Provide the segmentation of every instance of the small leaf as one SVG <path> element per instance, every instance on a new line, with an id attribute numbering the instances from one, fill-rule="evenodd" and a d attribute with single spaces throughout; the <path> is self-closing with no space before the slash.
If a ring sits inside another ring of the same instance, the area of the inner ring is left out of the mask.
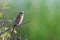
<path id="1" fill-rule="evenodd" d="M 3 7 L 3 9 L 9 9 L 9 7 Z"/>
<path id="2" fill-rule="evenodd" d="M 8 32 L 7 37 L 11 37 L 11 36 Z"/>
<path id="3" fill-rule="evenodd" d="M 17 33 L 17 32 L 14 28 L 14 33 L 18 34 Z"/>
<path id="4" fill-rule="evenodd" d="M 8 2 L 3 2 L 7 5 L 8 5 Z"/>
<path id="5" fill-rule="evenodd" d="M 3 13 L 0 12 L 0 18 L 3 18 Z"/>

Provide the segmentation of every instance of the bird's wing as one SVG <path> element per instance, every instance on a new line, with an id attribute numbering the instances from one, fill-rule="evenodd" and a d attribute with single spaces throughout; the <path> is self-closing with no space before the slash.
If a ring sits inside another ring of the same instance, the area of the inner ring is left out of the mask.
<path id="1" fill-rule="evenodd" d="M 18 24 L 19 24 L 20 20 L 21 20 L 21 16 L 19 14 L 16 18 L 15 23 Z"/>

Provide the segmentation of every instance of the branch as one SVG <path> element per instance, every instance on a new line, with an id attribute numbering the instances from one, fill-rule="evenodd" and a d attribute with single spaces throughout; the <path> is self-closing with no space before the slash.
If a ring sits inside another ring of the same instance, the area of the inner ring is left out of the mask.
<path id="1" fill-rule="evenodd" d="M 7 28 L 7 29 L 1 32 L 0 31 L 0 35 L 10 30 L 11 30 L 11 28 Z M 30 20 L 28 21 L 27 21 L 21 24 L 23 25 L 31 22 L 31 20 Z M 12 21 L 10 20 L 5 20 L 10 22 Z M 0 20 L 1 21 L 2 21 L 4 20 Z M 20 24 L 19 26 L 21 26 Z"/>
<path id="2" fill-rule="evenodd" d="M 3 21 L 8 22 L 12 23 L 14 21 L 10 20 L 0 20 L 0 22 L 5 22 Z"/>

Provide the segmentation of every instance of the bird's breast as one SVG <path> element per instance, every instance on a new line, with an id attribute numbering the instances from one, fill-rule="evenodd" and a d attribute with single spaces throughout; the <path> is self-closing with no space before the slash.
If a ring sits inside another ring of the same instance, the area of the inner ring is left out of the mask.
<path id="1" fill-rule="evenodd" d="M 20 20 L 18 24 L 19 25 L 22 23 L 23 19 L 23 15 L 22 15 Z"/>

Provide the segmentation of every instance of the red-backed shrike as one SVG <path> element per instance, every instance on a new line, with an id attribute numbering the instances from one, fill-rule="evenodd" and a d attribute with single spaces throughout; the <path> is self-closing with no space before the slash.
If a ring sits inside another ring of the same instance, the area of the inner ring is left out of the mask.
<path id="1" fill-rule="evenodd" d="M 21 25 L 22 21 L 23 21 L 24 11 L 23 12 L 22 10 L 16 18 L 14 26 L 11 32 L 12 33 L 17 25 Z"/>

